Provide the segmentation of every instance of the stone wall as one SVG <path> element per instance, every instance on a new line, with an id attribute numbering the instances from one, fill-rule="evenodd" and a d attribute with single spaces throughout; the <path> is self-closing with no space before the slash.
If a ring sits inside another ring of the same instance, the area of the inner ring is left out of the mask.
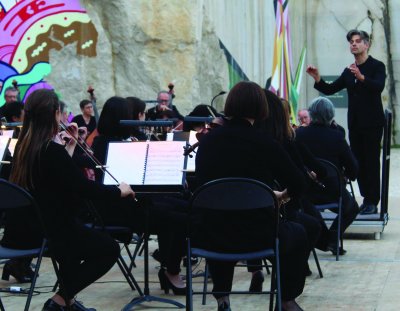
<path id="1" fill-rule="evenodd" d="M 204 11 L 203 2 L 194 0 L 186 1 L 175 0 L 162 1 L 134 0 L 96 1 L 83 0 L 82 4 L 86 9 L 98 32 L 97 56 L 93 58 L 76 56 L 73 45 L 58 51 L 52 50 L 50 60 L 53 70 L 47 80 L 59 91 L 74 113 L 79 113 L 78 102 L 87 96 L 86 89 L 89 84 L 94 86 L 100 108 L 108 97 L 115 95 L 122 96 L 135 96 L 145 99 L 155 99 L 157 92 L 163 89 L 166 90 L 169 82 L 174 82 L 176 97 L 174 101 L 181 113 L 187 113 L 199 103 L 210 103 L 211 97 L 228 86 L 226 62 L 213 27 Z"/>

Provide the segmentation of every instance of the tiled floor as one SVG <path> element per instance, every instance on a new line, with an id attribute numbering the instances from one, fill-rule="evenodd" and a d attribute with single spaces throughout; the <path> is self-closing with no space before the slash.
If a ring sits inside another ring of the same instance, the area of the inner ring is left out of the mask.
<path id="1" fill-rule="evenodd" d="M 313 274 L 307 281 L 304 292 L 297 301 L 306 310 L 360 310 L 367 311 L 371 310 L 387 311 L 400 309 L 400 296 L 398 296 L 400 289 L 400 211 L 396 208 L 400 201 L 400 180 L 399 176 L 400 168 L 400 150 L 392 150 L 389 209 L 390 219 L 380 240 L 374 240 L 372 235 L 353 234 L 347 237 L 345 241 L 346 255 L 341 257 L 339 262 L 334 261 L 334 257 L 330 254 L 318 252 L 324 275 L 322 279 L 318 277 L 313 258 L 309 261 Z M 107 311 L 120 310 L 136 295 L 125 282 L 118 268 L 114 267 L 107 275 L 81 293 L 78 298 L 88 306 Z M 55 280 L 50 262 L 45 258 L 36 287 L 38 294 L 33 299 L 30 310 L 40 310 L 44 302 L 52 296 L 51 289 Z M 267 310 L 268 300 L 265 295 L 241 295 L 232 297 L 232 310 L 238 311 L 253 310 Z M 150 288 L 151 294 L 161 297 L 167 297 L 184 303 L 184 297 L 165 296 L 158 285 L 156 262 L 150 259 Z M 16 311 L 22 310 L 25 302 L 25 297 L 18 297 L 1 294 L 6 309 Z M 248 289 L 250 275 L 242 268 L 236 270 L 235 279 L 235 289 Z M 209 295 L 206 307 L 202 306 L 200 297 L 196 295 L 194 303 L 194 310 L 217 310 L 214 299 Z M 173 309 L 170 305 L 153 303 L 147 303 L 134 310 L 156 310 Z M 134 275 L 143 286 L 143 257 L 137 257 L 138 268 L 134 269 Z M 13 278 L 10 282 L 0 281 L 0 288 L 15 285 Z M 195 279 L 195 286 L 200 288 L 201 279 Z M 156 244 L 150 241 L 150 248 L 154 249 Z M 201 264 L 199 269 L 204 268 Z"/>

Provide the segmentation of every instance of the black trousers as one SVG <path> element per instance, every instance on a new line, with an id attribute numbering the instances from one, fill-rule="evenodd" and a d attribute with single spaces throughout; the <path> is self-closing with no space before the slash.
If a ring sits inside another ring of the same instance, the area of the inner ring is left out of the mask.
<path id="1" fill-rule="evenodd" d="M 104 233 L 78 225 L 76 225 L 64 236 L 59 236 L 51 239 L 51 249 L 59 266 L 59 272 L 64 286 L 60 288 L 59 294 L 64 298 L 69 300 L 73 298 L 82 290 L 94 282 L 110 270 L 117 260 L 120 252 L 119 245 L 110 237 Z"/>
<path id="2" fill-rule="evenodd" d="M 289 221 L 281 223 L 279 228 L 280 242 L 280 265 L 281 283 L 282 299 L 286 301 L 292 300 L 299 296 L 303 290 L 305 282 L 305 269 L 308 257 L 309 249 L 307 238 L 307 234 L 303 226 Z M 213 292 L 230 291 L 232 288 L 235 262 L 215 261 L 209 259 L 208 263 L 213 282 Z M 227 295 L 221 294 L 213 294 L 216 299 Z"/>
<path id="3" fill-rule="evenodd" d="M 380 198 L 380 144 L 382 139 L 383 131 L 382 126 L 377 128 L 355 129 L 349 129 L 349 137 L 351 149 L 355 156 L 359 164 L 358 184 L 360 189 L 361 194 L 364 198 L 364 203 L 378 205 Z"/>
<path id="4" fill-rule="evenodd" d="M 299 206 L 297 200 L 293 200 L 297 202 L 292 206 L 285 206 L 285 216 L 286 220 L 299 224 L 303 227 L 306 233 L 307 239 L 307 246 L 309 254 L 317 244 L 320 239 L 320 234 L 324 224 L 326 228 L 326 226 L 323 220 L 322 220 L 323 224 L 321 224 L 320 220 L 312 215 L 309 215 L 304 212 L 299 211 L 294 208 Z M 262 270 L 261 260 L 252 260 L 247 262 L 248 266 L 248 271 L 251 272 Z"/>
<path id="5" fill-rule="evenodd" d="M 186 218 L 187 213 L 180 217 L 179 209 L 175 208 L 175 204 L 165 198 L 154 199 L 146 198 L 140 198 L 139 204 L 135 204 L 131 201 L 127 200 L 120 205 L 116 206 L 109 202 L 95 202 L 97 207 L 103 220 L 106 225 L 125 226 L 130 228 L 134 232 L 141 234 L 146 231 L 146 225 L 148 225 L 147 231 L 151 234 L 158 234 L 159 244 L 163 259 L 162 265 L 166 268 L 169 273 L 177 275 L 180 271 L 180 265 L 182 257 L 185 253 L 185 245 Z M 188 204 L 185 200 L 182 204 Z"/>

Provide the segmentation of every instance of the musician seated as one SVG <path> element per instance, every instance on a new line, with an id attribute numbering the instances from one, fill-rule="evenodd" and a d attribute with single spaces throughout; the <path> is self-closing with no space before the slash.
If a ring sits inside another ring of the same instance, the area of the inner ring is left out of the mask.
<path id="1" fill-rule="evenodd" d="M 171 206 L 162 200 L 151 199 L 148 203 L 149 218 L 148 228 L 150 233 L 158 235 L 160 248 L 164 254 L 162 262 L 162 268 L 159 273 L 160 282 L 165 290 L 172 289 L 175 294 L 184 295 L 186 289 L 185 285 L 179 276 L 181 259 L 185 251 L 185 238 L 184 234 L 185 222 L 176 221 L 174 217 L 174 206 Z M 132 116 L 127 99 L 115 96 L 108 99 L 104 105 L 99 119 L 98 128 L 99 135 L 94 139 L 93 146 L 94 155 L 101 163 L 105 164 L 107 148 L 109 142 L 123 141 L 129 138 L 131 134 L 131 129 L 120 125 L 119 120 L 129 120 Z M 112 202 L 106 201 L 94 201 L 94 202 L 106 225 L 117 225 L 129 227 L 136 233 L 143 233 L 145 224 L 145 208 L 136 204 L 123 204 L 117 205 Z M 96 180 L 101 183 L 104 173 L 100 170 L 96 170 Z M 130 155 L 120 155 L 128 157 Z M 112 209 L 108 208 L 112 205 Z"/>
<path id="2" fill-rule="evenodd" d="M 191 117 L 206 117 L 215 118 L 223 116 L 217 112 L 215 108 L 209 105 L 203 104 L 199 104 L 186 116 Z M 186 122 L 184 121 L 183 127 L 183 131 L 189 131 L 193 130 L 197 132 L 203 132 L 206 127 L 207 129 L 208 125 L 203 122 Z"/>
<path id="3" fill-rule="evenodd" d="M 127 97 L 126 99 L 128 103 L 129 107 L 131 111 L 131 119 L 134 120 L 144 121 L 146 116 L 145 117 L 145 112 L 146 106 L 145 102 L 140 99 L 136 97 Z M 147 140 L 147 135 L 143 132 L 141 131 L 139 127 L 132 127 L 131 130 L 131 139 L 139 141 L 143 141 Z"/>
<path id="4" fill-rule="evenodd" d="M 94 111 L 93 109 L 93 105 L 91 101 L 85 99 L 81 101 L 79 105 L 81 110 L 82 114 L 78 115 L 73 118 L 71 122 L 77 123 L 78 127 L 83 127 L 83 126 L 87 128 L 87 133 L 88 137 L 96 128 L 97 124 L 95 117 L 93 115 Z"/>
<path id="5" fill-rule="evenodd" d="M 183 120 L 183 116 L 180 114 L 175 105 L 172 104 L 172 94 L 166 91 L 160 91 L 157 96 L 157 105 L 154 107 L 148 110 L 146 114 L 146 120 L 155 120 L 159 119 L 159 113 L 163 111 L 171 111 L 171 118 L 176 118 L 180 120 Z"/>
<path id="6" fill-rule="evenodd" d="M 307 147 L 297 141 L 295 136 L 295 132 L 290 122 L 289 102 L 283 101 L 271 91 L 265 90 L 270 116 L 266 119 L 264 124 L 268 134 L 280 144 L 290 157 L 293 162 L 302 173 L 308 185 L 315 182 L 310 176 L 311 173 L 321 178 L 326 176 L 326 170 L 308 149 Z M 290 201 L 285 206 L 285 215 L 286 219 L 300 224 L 304 227 L 307 233 L 309 252 L 319 243 L 324 243 L 326 248 L 326 241 L 320 241 L 320 236 L 321 230 L 324 230 L 326 237 L 328 229 L 319 211 L 309 202 L 305 196 L 301 196 Z M 308 274 L 312 274 L 308 268 Z M 285 185 L 280 186 L 285 188 Z"/>
<path id="7" fill-rule="evenodd" d="M 300 111 L 299 109 L 297 116 L 298 118 L 299 126 L 307 126 L 309 125 L 311 121 L 309 113 L 307 109 L 301 109 Z"/>
<path id="8" fill-rule="evenodd" d="M 86 180 L 72 160 L 67 150 L 74 147 L 75 140 L 71 140 L 67 148 L 58 144 L 54 140 L 58 132 L 60 119 L 59 102 L 55 92 L 45 89 L 41 89 L 33 92 L 28 98 L 25 105 L 25 115 L 23 127 L 16 148 L 10 181 L 30 191 L 37 202 L 50 243 L 51 250 L 59 266 L 59 273 L 63 279 L 59 291 L 44 304 L 43 311 L 64 310 L 67 303 L 71 304 L 71 310 L 85 310 L 74 298 L 78 293 L 106 273 L 116 263 L 119 253 L 119 246 L 115 241 L 105 234 L 86 227 L 76 221 L 75 208 L 73 202 L 64 198 L 80 198 L 85 199 L 96 198 L 117 201 L 121 198 L 136 195 L 127 184 L 121 183 L 118 187 L 112 186 L 106 186 Z M 71 129 L 73 137 L 78 138 L 78 128 L 72 124 Z"/>
<path id="9" fill-rule="evenodd" d="M 352 180 L 356 179 L 358 172 L 358 164 L 353 154 L 342 133 L 336 129 L 332 128 L 331 124 L 335 114 L 333 103 L 327 98 L 323 97 L 319 97 L 313 100 L 309 109 L 311 120 L 311 124 L 307 127 L 301 127 L 296 130 L 296 140 L 306 145 L 315 156 L 332 162 L 339 170 L 343 171 L 344 176 Z M 358 204 L 343 184 L 342 193 L 343 197 L 342 212 L 342 222 L 341 235 L 348 228 L 356 217 L 359 211 Z M 335 195 L 338 190 L 338 186 L 335 182 L 325 181 L 326 188 L 316 187 L 309 192 L 309 197 L 312 202 L 316 204 L 330 203 L 335 200 Z M 338 218 L 336 217 L 329 230 L 330 236 L 330 240 L 326 250 L 331 250 L 334 254 L 336 251 L 337 230 L 336 232 Z M 345 253 L 345 250 L 340 250 L 341 255 Z M 337 210 L 332 211 L 337 212 Z"/>
<path id="10" fill-rule="evenodd" d="M 294 198 L 300 195 L 304 188 L 304 178 L 302 174 L 294 165 L 285 151 L 278 144 L 254 127 L 255 121 L 261 121 L 269 116 L 267 102 L 263 89 L 254 82 L 240 82 L 231 89 L 228 95 L 225 106 L 225 115 L 228 119 L 225 125 L 215 129 L 203 137 L 196 156 L 196 176 L 199 185 L 215 179 L 227 177 L 242 177 L 255 179 L 263 182 L 272 187 L 275 179 L 288 188 L 282 192 L 276 192 L 279 200 L 286 200 L 290 197 Z M 231 213 L 227 211 L 213 211 L 211 215 L 202 215 L 198 233 L 193 241 L 193 245 L 220 252 L 234 252 L 255 251 L 273 246 L 274 219 L 260 211 Z M 305 283 L 305 273 L 307 258 L 307 239 L 304 227 L 296 223 L 288 221 L 280 223 L 280 255 L 282 302 L 284 310 L 302 310 L 294 300 L 302 293 Z M 210 261 L 209 266 L 214 286 L 213 292 L 231 291 L 235 262 Z M 229 295 L 214 294 L 218 304 L 218 310 L 230 310 Z"/>
<path id="11" fill-rule="evenodd" d="M 22 102 L 18 101 L 14 101 L 12 102 L 6 103 L 3 109 L 3 114 L 6 119 L 6 121 L 10 123 L 17 122 L 23 122 L 24 114 L 24 105 Z M 20 127 L 15 127 L 14 130 L 13 134 L 13 138 L 18 138 L 20 131 Z"/>

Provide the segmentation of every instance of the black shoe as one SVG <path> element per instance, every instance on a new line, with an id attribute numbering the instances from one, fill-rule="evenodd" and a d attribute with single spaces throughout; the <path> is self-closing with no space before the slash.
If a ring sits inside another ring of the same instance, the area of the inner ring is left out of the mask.
<path id="1" fill-rule="evenodd" d="M 66 309 L 62 306 L 58 304 L 53 300 L 52 299 L 48 299 L 45 303 L 42 309 L 42 311 L 65 311 Z"/>
<path id="2" fill-rule="evenodd" d="M 327 249 L 329 249 L 327 250 L 332 252 L 332 254 L 336 256 L 337 252 L 337 248 L 336 245 L 330 244 L 329 244 L 327 248 Z M 339 255 L 342 256 L 346 254 L 347 252 L 346 250 L 341 247 L 339 247 Z"/>
<path id="3" fill-rule="evenodd" d="M 12 259 L 6 262 L 3 268 L 2 279 L 8 281 L 10 276 L 12 276 L 16 279 L 18 283 L 30 283 L 32 280 L 34 275 L 34 271 L 32 271 L 30 267 L 30 263 L 31 259 L 27 260 L 24 258 L 20 259 Z"/>
<path id="4" fill-rule="evenodd" d="M 161 288 L 162 289 L 164 290 L 165 294 L 168 294 L 170 289 L 173 291 L 174 295 L 186 295 L 186 287 L 182 288 L 177 287 L 173 285 L 171 281 L 170 281 L 165 273 L 166 272 L 165 269 L 161 268 L 158 273 L 159 280 Z"/>
<path id="5" fill-rule="evenodd" d="M 362 204 L 360 208 L 360 213 L 361 215 L 376 214 L 377 212 L 377 206 L 373 204 Z"/>
<path id="6" fill-rule="evenodd" d="M 225 302 L 224 302 L 219 305 L 217 310 L 220 311 L 231 311 L 231 309 L 229 304 Z"/>
<path id="7" fill-rule="evenodd" d="M 250 292 L 262 292 L 264 279 L 264 275 L 263 275 L 262 271 L 258 271 L 254 273 L 252 277 L 251 282 L 249 289 Z"/>
<path id="8" fill-rule="evenodd" d="M 71 311 L 96 311 L 96 309 L 92 308 L 87 308 L 80 302 L 76 300 L 75 301 L 71 306 L 71 308 L 70 306 Z"/>
<path id="9" fill-rule="evenodd" d="M 198 259 L 197 257 L 191 257 L 191 262 L 192 266 L 197 264 L 199 260 Z M 187 267 L 187 257 L 184 257 L 183 260 L 183 266 L 186 267 Z"/>

